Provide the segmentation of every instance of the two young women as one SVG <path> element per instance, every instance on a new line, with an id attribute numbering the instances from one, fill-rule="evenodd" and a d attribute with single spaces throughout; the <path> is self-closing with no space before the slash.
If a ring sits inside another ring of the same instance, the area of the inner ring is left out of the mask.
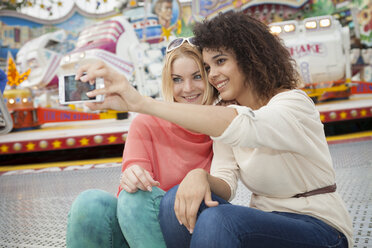
<path id="1" fill-rule="evenodd" d="M 319 114 L 310 98 L 302 91 L 297 88 L 299 77 L 289 53 L 278 38 L 272 35 L 266 25 L 242 13 L 225 13 L 196 25 L 194 29 L 195 42 L 201 49 L 209 81 L 219 92 L 223 100 L 236 100 L 240 106 L 232 104 L 228 107 L 162 102 L 143 97 L 130 85 L 125 77 L 117 74 L 103 63 L 81 66 L 76 75 L 83 81 L 90 81 L 98 77 L 105 78 L 105 88 L 88 93 L 89 97 L 105 93 L 105 102 L 86 104 L 92 109 L 112 109 L 133 111 L 157 116 L 191 130 L 211 136 L 214 154 L 210 174 L 204 170 L 195 169 L 188 173 L 179 186 L 168 191 L 162 200 L 159 214 L 162 231 L 168 247 L 344 247 L 353 247 L 351 220 L 342 200 L 336 190 L 334 169 Z M 236 191 L 238 178 L 253 193 L 249 207 L 231 205 L 227 200 L 232 199 Z"/>
<path id="2" fill-rule="evenodd" d="M 209 136 L 189 131 L 175 124 L 153 116 L 139 114 L 132 121 L 126 142 L 123 156 L 122 171 L 118 195 L 116 197 L 105 191 L 93 189 L 82 192 L 74 201 L 69 211 L 66 242 L 68 247 L 165 247 L 158 218 L 160 201 L 167 190 L 180 183 L 189 171 L 198 168 L 209 172 L 212 156 L 212 142 Z M 162 90 L 165 101 L 192 104 L 212 104 L 215 98 L 215 89 L 208 83 L 200 51 L 194 46 L 182 39 L 177 39 L 168 45 L 162 77 L 163 79 Z"/>

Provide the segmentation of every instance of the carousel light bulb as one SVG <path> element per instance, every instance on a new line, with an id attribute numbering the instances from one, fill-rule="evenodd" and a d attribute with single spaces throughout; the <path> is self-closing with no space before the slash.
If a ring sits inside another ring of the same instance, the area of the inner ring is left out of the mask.
<path id="1" fill-rule="evenodd" d="M 308 29 L 314 29 L 318 26 L 317 25 L 316 21 L 309 21 L 305 23 L 305 27 Z"/>
<path id="2" fill-rule="evenodd" d="M 295 31 L 295 25 L 291 24 L 286 24 L 288 25 L 285 25 L 283 29 L 284 29 L 284 31 L 288 33 L 288 32 L 292 32 Z"/>
<path id="3" fill-rule="evenodd" d="M 282 32 L 282 28 L 279 26 L 271 26 L 270 29 L 271 33 L 276 34 L 278 34 Z"/>
<path id="4" fill-rule="evenodd" d="M 319 24 L 321 28 L 322 26 L 322 28 L 329 27 L 331 24 L 331 20 L 328 18 L 320 20 Z"/>

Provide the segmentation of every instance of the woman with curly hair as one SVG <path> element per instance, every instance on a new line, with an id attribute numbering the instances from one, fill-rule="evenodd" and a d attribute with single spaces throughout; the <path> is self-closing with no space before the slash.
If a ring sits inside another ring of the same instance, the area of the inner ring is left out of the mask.
<path id="1" fill-rule="evenodd" d="M 223 100 L 235 100 L 239 104 L 227 106 L 201 106 L 160 102 L 140 96 L 124 77 L 114 77 L 103 63 L 81 67 L 77 75 L 88 74 L 81 79 L 87 81 L 102 75 L 106 81 L 106 88 L 91 92 L 90 96 L 106 94 L 105 103 L 88 103 L 92 109 L 113 108 L 151 114 L 175 123 L 191 130 L 209 135 L 214 140 L 213 147 L 214 154 L 210 174 L 200 169 L 190 171 L 180 184 L 166 193 L 161 202 L 159 218 L 163 234 L 168 247 L 337 247 L 353 247 L 352 228 L 349 214 L 340 196 L 336 191 L 335 174 L 319 113 L 311 99 L 301 90 L 296 88 L 300 80 L 289 53 L 276 36 L 272 35 L 266 25 L 242 13 L 226 13 L 194 26 L 195 42 L 202 51 L 209 81 L 219 92 Z M 249 207 L 233 205 L 228 202 L 235 196 L 238 178 L 252 193 Z"/>

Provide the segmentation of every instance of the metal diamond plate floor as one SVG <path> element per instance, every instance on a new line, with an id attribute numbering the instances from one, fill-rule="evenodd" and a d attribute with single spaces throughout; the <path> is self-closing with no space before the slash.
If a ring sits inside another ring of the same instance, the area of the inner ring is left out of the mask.
<path id="1" fill-rule="evenodd" d="M 115 194 L 121 166 L 117 165 L 113 167 L 96 169 L 73 171 L 48 172 L 14 175 L 6 175 L 0 176 L 0 248 L 5 247 L 65 247 L 65 239 L 67 215 L 70 206 L 75 197 L 82 191 L 92 188 L 99 188 Z M 362 142 L 331 145 L 330 148 L 336 171 L 338 190 L 345 201 L 353 220 L 355 239 L 354 247 L 363 248 L 372 248 L 372 140 Z M 234 203 L 244 205 L 248 204 L 250 196 L 249 192 L 239 187 Z"/>

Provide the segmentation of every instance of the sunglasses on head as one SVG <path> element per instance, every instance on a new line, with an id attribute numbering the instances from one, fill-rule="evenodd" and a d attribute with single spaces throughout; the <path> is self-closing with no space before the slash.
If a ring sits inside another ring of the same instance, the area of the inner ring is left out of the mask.
<path id="1" fill-rule="evenodd" d="M 167 47 L 167 48 L 166 52 L 168 53 L 179 47 L 186 41 L 190 44 L 190 45 L 195 46 L 195 39 L 194 37 L 190 37 L 186 38 L 180 37 L 182 38 L 177 38 L 169 43 Z"/>

